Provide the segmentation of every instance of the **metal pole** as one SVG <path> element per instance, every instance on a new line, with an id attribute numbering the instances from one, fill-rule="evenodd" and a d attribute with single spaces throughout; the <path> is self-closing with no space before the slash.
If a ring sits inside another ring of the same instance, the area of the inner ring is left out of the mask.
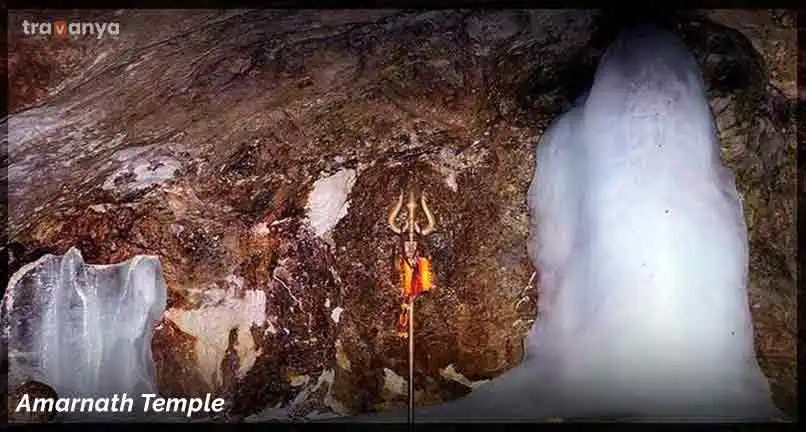
<path id="1" fill-rule="evenodd" d="M 417 294 L 413 292 L 409 302 L 409 326 L 408 330 L 409 342 L 409 357 L 408 361 L 409 365 L 409 410 L 408 415 L 410 430 L 413 426 L 414 420 L 414 318 L 414 302 Z M 408 207 L 409 213 L 408 225 L 409 231 L 409 242 L 414 244 L 415 224 L 415 219 L 416 203 L 414 197 L 414 192 L 410 190 Z M 416 256 L 406 257 L 412 260 L 413 277 L 417 277 L 416 271 L 417 265 Z"/>
<path id="2" fill-rule="evenodd" d="M 409 408 L 408 417 L 410 425 L 413 425 L 414 421 L 414 307 L 415 297 L 412 296 L 409 303 L 409 328 L 408 332 L 409 336 L 409 357 L 408 361 L 409 365 L 409 387 L 408 391 L 409 395 Z"/>

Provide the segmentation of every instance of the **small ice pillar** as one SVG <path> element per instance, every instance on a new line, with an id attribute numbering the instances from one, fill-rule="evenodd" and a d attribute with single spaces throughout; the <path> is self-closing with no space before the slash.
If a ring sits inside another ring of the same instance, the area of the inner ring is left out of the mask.
<path id="1" fill-rule="evenodd" d="M 158 257 L 136 256 L 123 263 L 108 265 L 87 265 L 77 249 L 71 248 L 64 256 L 47 255 L 19 270 L 10 280 L 2 305 L 3 342 L 9 354 L 9 382 L 10 388 L 30 378 L 52 386 L 60 397 L 110 397 L 124 393 L 138 401 L 140 393 L 156 393 L 156 373 L 151 350 L 152 328 L 166 308 L 167 291 Z"/>

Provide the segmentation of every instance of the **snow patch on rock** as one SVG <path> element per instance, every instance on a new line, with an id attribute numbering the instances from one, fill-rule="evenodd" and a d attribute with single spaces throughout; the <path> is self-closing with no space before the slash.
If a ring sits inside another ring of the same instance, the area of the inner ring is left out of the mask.
<path id="1" fill-rule="evenodd" d="M 489 380 L 472 381 L 456 370 L 454 364 L 450 364 L 447 366 L 439 370 L 440 376 L 448 380 L 457 382 L 470 388 L 474 389 L 485 384 L 489 382 Z"/>
<path id="2" fill-rule="evenodd" d="M 356 179 L 356 171 L 352 169 L 344 169 L 330 176 L 321 178 L 315 182 L 306 207 L 307 218 L 317 237 L 324 238 L 347 213 L 349 206 L 348 197 Z"/>
<path id="3" fill-rule="evenodd" d="M 162 158 L 158 159 L 137 159 L 131 162 L 125 164 L 106 179 L 102 187 L 105 190 L 121 192 L 129 192 L 142 190 L 150 186 L 163 183 L 172 179 L 181 168 L 181 163 L 173 158 Z"/>
<path id="4" fill-rule="evenodd" d="M 338 324 L 342 313 L 345 310 L 341 307 L 337 307 L 332 310 L 331 315 L 331 319 L 332 319 L 334 323 Z M 329 298 L 328 301 L 329 303 Z"/>
<path id="5" fill-rule="evenodd" d="M 390 369 L 384 367 L 384 388 L 391 393 L 395 395 L 408 395 L 408 381 Z"/>

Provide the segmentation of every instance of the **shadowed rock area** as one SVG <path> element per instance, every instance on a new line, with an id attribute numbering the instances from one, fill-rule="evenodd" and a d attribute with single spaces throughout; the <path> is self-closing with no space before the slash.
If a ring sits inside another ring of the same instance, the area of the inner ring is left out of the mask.
<path id="1" fill-rule="evenodd" d="M 47 253 L 62 254 L 75 245 L 89 264 L 121 262 L 137 254 L 159 255 L 168 289 L 168 308 L 152 339 L 159 391 L 165 396 L 193 396 L 211 392 L 228 400 L 225 419 L 264 418 L 299 419 L 373 411 L 406 405 L 407 343 L 394 333 L 401 302 L 394 260 L 401 242 L 388 228 L 385 215 L 401 191 L 411 187 L 426 193 L 438 227 L 421 245 L 434 257 L 435 289 L 417 301 L 415 398 L 419 406 L 452 400 L 519 363 L 537 295 L 526 250 L 528 224 L 526 192 L 534 172 L 534 146 L 547 124 L 589 85 L 598 58 L 623 24 L 607 13 L 578 10 L 508 11 L 281 10 L 173 11 L 76 12 L 15 11 L 9 15 L 10 115 L 7 119 L 8 229 L 3 238 L 11 272 Z M 750 235 L 750 289 L 759 358 L 779 407 L 792 416 L 796 408 L 795 233 L 794 14 L 775 11 L 692 11 L 671 16 L 671 25 L 691 49 L 702 67 L 726 162 L 736 173 Z M 21 22 L 53 19 L 120 23 L 119 36 L 59 38 L 23 35 Z"/>

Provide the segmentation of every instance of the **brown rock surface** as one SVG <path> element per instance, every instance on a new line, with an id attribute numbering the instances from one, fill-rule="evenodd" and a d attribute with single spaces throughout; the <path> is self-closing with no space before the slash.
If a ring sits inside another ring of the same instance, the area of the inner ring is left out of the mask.
<path id="1" fill-rule="evenodd" d="M 59 41 L 20 35 L 20 20 L 41 16 L 20 10 L 9 16 L 13 115 L 9 119 L 9 228 L 6 252 L 14 255 L 12 270 L 46 252 L 62 253 L 76 245 L 89 263 L 119 262 L 137 253 L 160 255 L 169 292 L 169 309 L 155 331 L 153 345 L 161 393 L 177 397 L 212 392 L 227 398 L 229 418 L 240 418 L 276 406 L 293 418 L 328 412 L 347 414 L 405 404 L 406 346 L 394 333 L 400 303 L 393 258 L 401 245 L 386 225 L 386 212 L 402 189 L 412 186 L 426 193 L 437 220 L 437 231 L 422 241 L 434 259 L 436 288 L 418 302 L 416 382 L 418 404 L 430 404 L 462 396 L 472 382 L 493 378 L 519 362 L 533 302 L 519 302 L 534 272 L 525 250 L 528 222 L 524 197 L 534 171 L 534 144 L 547 123 L 587 86 L 597 60 L 615 28 L 594 11 L 453 11 L 409 12 L 386 10 L 316 11 L 275 10 L 210 12 L 153 10 L 92 13 L 90 19 L 121 22 L 120 36 Z M 773 35 L 793 35 L 793 21 L 764 19 L 752 35 L 709 12 L 677 15 L 674 27 L 699 57 L 710 92 L 726 160 L 737 173 L 751 235 L 751 289 L 759 355 L 780 406 L 792 414 L 795 406 L 794 136 L 790 64 L 766 47 Z M 346 190 L 346 202 L 313 199 L 322 183 Z"/>

